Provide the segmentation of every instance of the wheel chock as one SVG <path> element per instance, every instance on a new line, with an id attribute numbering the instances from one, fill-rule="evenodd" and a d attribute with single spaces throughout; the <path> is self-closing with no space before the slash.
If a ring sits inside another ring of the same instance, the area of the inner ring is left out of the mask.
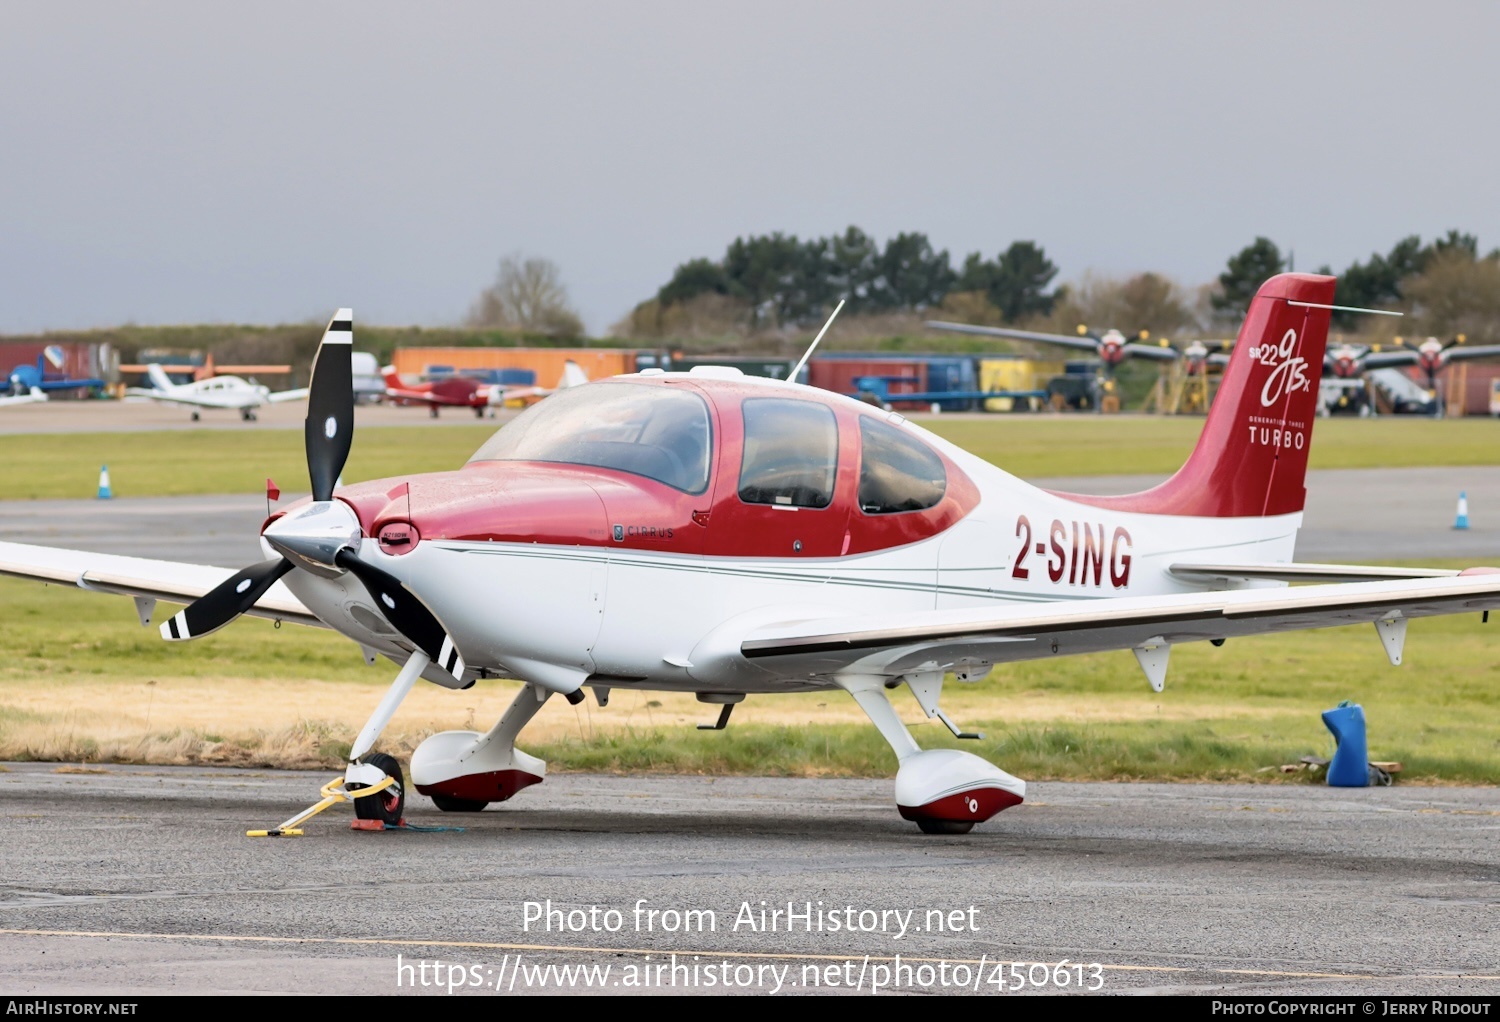
<path id="1" fill-rule="evenodd" d="M 386 776 L 378 783 L 352 792 L 342 789 L 346 779 L 340 775 L 324 785 L 320 791 L 322 797 L 319 802 L 268 830 L 246 830 L 246 837 L 291 837 L 304 835 L 299 825 L 319 813 L 338 803 L 348 802 L 383 791 L 395 783 L 394 777 Z M 355 829 L 367 829 L 357 826 L 362 822 L 380 822 L 355 820 Z"/>
<path id="2" fill-rule="evenodd" d="M 357 818 L 351 822 L 350 829 L 357 831 L 383 831 L 389 829 L 407 829 L 407 822 L 404 817 L 396 824 L 392 825 L 380 820 L 366 820 Z"/>

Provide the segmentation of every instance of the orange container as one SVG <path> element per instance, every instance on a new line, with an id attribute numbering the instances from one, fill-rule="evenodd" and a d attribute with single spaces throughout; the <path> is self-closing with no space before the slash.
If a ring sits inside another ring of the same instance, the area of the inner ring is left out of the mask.
<path id="1" fill-rule="evenodd" d="M 575 361 L 591 381 L 636 371 L 636 350 L 591 348 L 573 349 L 552 348 L 466 347 L 453 348 L 415 347 L 395 349 L 392 362 L 399 374 L 415 378 L 425 376 L 430 366 L 448 366 L 457 369 L 526 369 L 534 371 L 537 386 L 554 387 L 561 379 L 566 361 Z"/>

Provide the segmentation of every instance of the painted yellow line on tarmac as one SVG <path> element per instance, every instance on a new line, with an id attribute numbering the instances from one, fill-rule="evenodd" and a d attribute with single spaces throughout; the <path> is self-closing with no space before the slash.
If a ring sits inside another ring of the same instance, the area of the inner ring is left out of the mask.
<path id="1" fill-rule="evenodd" d="M 49 930 L 0 928 L 1 935 L 250 943 L 309 944 L 352 946 L 435 947 L 512 952 L 520 951 L 617 955 L 699 957 L 730 959 L 764 959 L 806 961 L 848 961 L 895 962 L 898 957 L 854 954 L 781 953 L 603 947 L 444 940 L 438 939 L 291 937 L 264 935 L 240 935 Z M 1428 979 L 1500 980 L 1500 975 L 1452 973 L 1374 974 L 1243 969 L 1214 966 L 1176 966 L 1099 964 L 1105 971 L 1172 973 L 1209 973 L 1280 978 L 1345 980 L 1413 978 Z M 899 956 L 904 963 L 1001 964 L 1001 959 L 936 958 Z M 1017 965 L 1057 967 L 1065 962 L 1033 962 L 1014 960 Z M 1065 960 L 1067 967 L 1097 964 Z"/>

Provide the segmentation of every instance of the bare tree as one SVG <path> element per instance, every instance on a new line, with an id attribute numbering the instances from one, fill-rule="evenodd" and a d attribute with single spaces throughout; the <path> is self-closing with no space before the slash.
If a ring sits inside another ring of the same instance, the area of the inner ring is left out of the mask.
<path id="1" fill-rule="evenodd" d="M 481 293 L 469 316 L 470 326 L 495 327 L 563 337 L 579 337 L 585 332 L 581 319 L 571 304 L 558 267 L 547 258 L 523 256 L 518 253 L 502 258 L 495 283 Z"/>

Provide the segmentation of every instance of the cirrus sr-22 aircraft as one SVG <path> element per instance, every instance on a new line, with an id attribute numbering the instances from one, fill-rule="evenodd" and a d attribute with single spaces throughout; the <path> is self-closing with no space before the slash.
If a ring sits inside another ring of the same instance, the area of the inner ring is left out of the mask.
<path id="1" fill-rule="evenodd" d="M 549 697 L 606 702 L 612 689 L 689 691 L 723 710 L 759 693 L 846 691 L 894 750 L 896 808 L 925 832 L 958 833 L 1025 799 L 1026 783 L 972 753 L 918 747 L 887 695 L 904 684 L 925 713 L 964 735 L 940 708 L 944 679 L 977 680 L 995 665 L 1114 650 L 1132 650 L 1152 687 L 1161 690 L 1173 645 L 1369 621 L 1392 662 L 1398 664 L 1409 618 L 1500 609 L 1500 570 L 1453 572 L 1293 563 L 1334 278 L 1286 273 L 1266 281 L 1252 303 L 1197 447 L 1174 477 L 1146 492 L 1108 498 L 1038 489 L 905 420 L 842 395 L 722 369 L 651 370 L 562 390 L 503 425 L 461 469 L 335 487 L 352 441 L 351 312 L 337 312 L 317 353 L 305 434 L 313 496 L 270 515 L 260 533 L 267 559 L 242 571 L 0 543 L 0 572 L 133 596 L 144 622 L 158 600 L 192 602 L 160 627 L 171 641 L 201 637 L 245 613 L 330 628 L 401 665 L 396 680 L 353 744 L 343 783 L 362 819 L 395 821 L 405 798 L 399 764 L 372 749 L 398 704 L 419 677 L 454 690 L 500 676 L 526 683 L 489 732 L 447 731 L 425 739 L 410 759 L 410 781 L 445 811 L 476 811 L 543 780 L 546 764 L 515 747 L 518 734 Z"/>

